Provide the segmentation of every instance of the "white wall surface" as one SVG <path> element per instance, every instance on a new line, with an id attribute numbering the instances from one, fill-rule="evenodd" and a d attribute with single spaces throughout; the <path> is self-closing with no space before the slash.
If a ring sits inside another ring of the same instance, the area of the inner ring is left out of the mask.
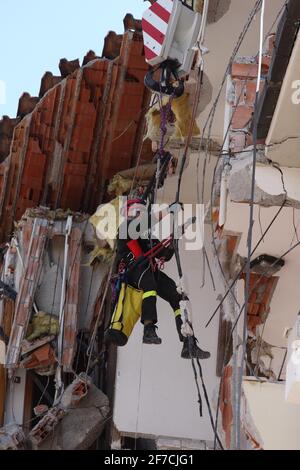
<path id="1" fill-rule="evenodd" d="M 25 397 L 26 375 L 26 371 L 23 369 L 17 369 L 15 375 L 16 378 L 19 378 L 20 382 L 21 383 L 11 382 L 8 388 L 6 400 L 5 412 L 4 425 L 14 423 L 21 425 L 23 424 L 24 404 Z"/>
<path id="2" fill-rule="evenodd" d="M 284 335 L 285 330 L 293 327 L 296 320 L 299 309 L 300 301 L 300 291 L 297 287 L 297 280 L 299 279 L 300 265 L 300 245 L 295 250 L 285 257 L 285 265 L 276 275 L 280 277 L 271 304 L 271 309 L 266 322 L 264 330 L 263 339 L 272 345 L 280 347 L 287 347 L 287 341 Z M 295 232 L 294 223 L 300 234 L 300 211 L 295 210 L 294 216 L 292 208 L 284 208 L 253 256 L 253 260 L 257 255 L 268 254 L 276 257 L 280 257 L 293 245 L 297 243 L 297 236 Z M 228 216 L 225 229 L 243 233 L 238 251 L 241 256 L 247 256 L 247 228 L 249 224 L 249 208 L 248 204 L 229 203 L 228 210 Z M 261 208 L 260 213 L 261 227 L 259 221 L 259 208 L 255 206 L 255 221 L 253 229 L 253 247 L 254 247 L 278 210 L 278 207 L 270 208 Z M 274 347 L 273 352 L 275 358 L 272 364 L 272 368 L 279 372 L 284 354 L 283 350 Z M 241 288 L 241 296 L 244 292 Z M 240 284 L 244 284 L 241 280 Z"/>
<path id="3" fill-rule="evenodd" d="M 260 435 L 263 443 L 263 450 L 300 450 L 300 407 L 289 403 L 285 402 L 285 388 L 284 384 L 278 384 L 262 382 L 262 383 L 252 380 L 244 380 L 243 384 L 243 388 L 247 401 L 248 409 L 256 428 Z"/>
<path id="4" fill-rule="evenodd" d="M 300 201 L 300 187 L 299 183 L 300 179 L 300 168 L 291 168 L 281 167 L 282 175 L 276 168 L 268 166 L 258 165 L 256 175 L 256 182 L 259 187 L 265 192 L 271 195 L 279 195 L 284 193 L 282 179 L 283 178 L 284 182 L 284 186 L 288 197 L 296 201 Z M 300 106 L 299 109 L 300 112 Z"/>
<path id="5" fill-rule="evenodd" d="M 299 32 L 292 54 L 283 83 L 279 98 L 266 142 L 266 144 L 270 146 L 267 150 L 267 157 L 283 166 L 295 167 L 299 168 L 300 164 L 299 157 L 300 125 L 299 117 L 300 109 L 299 97 L 300 75 L 300 34 Z"/>
<path id="6" fill-rule="evenodd" d="M 295 324 L 293 329 L 288 332 L 288 352 L 286 374 L 286 399 L 288 402 L 300 405 L 300 315 L 298 315 L 297 320 Z"/>

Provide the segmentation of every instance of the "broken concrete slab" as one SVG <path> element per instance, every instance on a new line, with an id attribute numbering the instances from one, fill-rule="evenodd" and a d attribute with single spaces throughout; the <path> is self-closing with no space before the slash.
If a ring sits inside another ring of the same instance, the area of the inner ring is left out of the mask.
<path id="1" fill-rule="evenodd" d="M 29 434 L 29 438 L 34 449 L 39 450 L 85 450 L 89 448 L 101 434 L 104 428 L 108 418 L 110 409 L 108 399 L 104 393 L 91 383 L 91 379 L 84 374 L 80 374 L 78 378 L 66 389 L 58 406 L 48 412 Z M 54 413 L 54 418 L 50 423 L 49 419 Z"/>
<path id="2" fill-rule="evenodd" d="M 300 191 L 297 190 L 298 185 L 295 186 L 295 177 L 300 175 L 300 170 L 298 175 L 292 174 L 290 170 L 294 172 L 299 169 L 280 168 L 270 164 L 265 158 L 263 153 L 258 152 L 257 161 L 256 178 L 254 203 L 264 207 L 281 206 L 284 202 L 286 206 L 290 206 L 300 209 Z M 249 203 L 251 200 L 251 187 L 253 168 L 253 150 L 249 148 L 249 152 L 242 154 L 238 154 L 235 159 L 231 160 L 232 169 L 230 173 L 229 182 L 229 192 L 230 198 L 233 202 L 242 203 Z"/>
<path id="3" fill-rule="evenodd" d="M 65 410 L 58 406 L 49 410 L 46 414 L 33 429 L 29 432 L 28 446 L 34 448 L 32 449 L 38 450 L 40 445 L 48 438 L 53 435 L 58 424 L 63 418 L 65 414 Z M 51 446 L 48 448 L 51 449 Z"/>
<path id="4" fill-rule="evenodd" d="M 22 428 L 16 424 L 10 424 L 0 429 L 0 451 L 5 450 L 21 450 L 25 449 L 25 437 Z"/>

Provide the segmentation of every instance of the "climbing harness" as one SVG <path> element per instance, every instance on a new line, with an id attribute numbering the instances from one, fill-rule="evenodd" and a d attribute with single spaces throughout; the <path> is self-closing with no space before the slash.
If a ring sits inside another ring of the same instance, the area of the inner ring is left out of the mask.
<path id="1" fill-rule="evenodd" d="M 114 309 L 110 326 L 106 333 L 106 339 L 120 346 L 126 345 L 134 327 L 141 315 L 142 302 L 144 297 L 144 291 L 135 288 L 127 283 L 127 277 L 130 271 L 149 263 L 153 271 L 162 270 L 164 266 L 165 260 L 163 257 L 157 260 L 153 260 L 158 257 L 160 252 L 164 249 L 169 247 L 173 242 L 173 235 L 160 242 L 159 242 L 144 254 L 136 240 L 132 240 L 127 244 L 131 252 L 129 258 L 120 261 L 118 275 L 112 279 L 112 293 Z M 182 233 L 186 229 L 189 224 L 194 222 L 193 218 L 182 227 Z M 189 331 L 188 326 L 186 326 L 186 331 Z M 193 335 L 192 329 L 189 329 Z"/>
<path id="2" fill-rule="evenodd" d="M 132 240 L 127 244 L 130 251 L 131 256 L 126 259 L 121 260 L 117 276 L 113 277 L 112 282 L 112 298 L 113 312 L 111 322 L 109 327 L 105 335 L 106 342 L 111 342 L 119 346 L 124 346 L 126 345 L 134 327 L 141 315 L 143 298 L 145 298 L 142 290 L 135 288 L 127 283 L 127 276 L 130 271 L 136 267 L 140 267 L 147 263 L 151 263 L 161 250 L 170 245 L 172 241 L 171 236 L 169 238 L 159 243 L 146 253 L 143 253 L 136 239 Z M 155 269 L 159 269 L 156 263 L 154 263 Z"/>

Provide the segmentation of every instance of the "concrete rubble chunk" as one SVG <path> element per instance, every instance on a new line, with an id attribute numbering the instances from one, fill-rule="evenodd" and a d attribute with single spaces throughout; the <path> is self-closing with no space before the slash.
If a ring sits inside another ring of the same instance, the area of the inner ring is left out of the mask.
<path id="1" fill-rule="evenodd" d="M 65 414 L 65 410 L 57 406 L 49 410 L 47 413 L 31 431 L 29 435 L 29 442 L 33 449 L 38 450 L 40 445 L 50 436 L 53 435 L 56 428 L 58 424 Z"/>
<path id="2" fill-rule="evenodd" d="M 43 375 L 53 375 L 55 372 L 55 368 L 56 360 L 55 353 L 53 349 L 49 344 L 45 344 L 39 348 L 34 351 L 24 359 L 20 363 L 21 367 L 26 368 L 24 369 L 30 370 L 34 369 L 38 374 Z"/>
<path id="3" fill-rule="evenodd" d="M 29 434 L 29 440 L 32 447 L 36 450 L 86 450 L 92 445 L 102 432 L 106 424 L 109 413 L 109 400 L 103 392 L 93 385 L 91 379 L 82 372 L 78 377 L 65 391 L 59 404 L 47 413 Z"/>
<path id="4" fill-rule="evenodd" d="M 24 442 L 25 444 L 25 437 L 21 427 L 16 424 L 10 424 L 0 429 L 0 451 L 5 450 L 23 450 L 25 447 Z"/>
<path id="5" fill-rule="evenodd" d="M 47 405 L 41 404 L 42 405 L 38 405 L 33 409 L 35 416 L 41 416 L 45 414 L 49 411 L 49 409 Z"/>
<path id="6" fill-rule="evenodd" d="M 293 192 L 289 193 L 289 187 L 286 183 L 284 188 L 282 181 L 288 181 L 288 175 L 281 172 L 285 169 L 277 169 L 271 166 L 261 153 L 258 152 L 257 162 L 258 160 L 255 191 L 254 203 L 266 207 L 281 206 L 285 200 L 285 205 L 294 207 L 298 209 L 300 208 L 300 201 L 293 197 Z M 229 182 L 229 189 L 230 199 L 234 202 L 243 203 L 247 203 L 251 201 L 251 184 L 253 168 L 253 154 L 251 149 L 249 152 L 237 156 L 237 158 L 231 161 L 232 167 Z M 268 176 L 273 178 L 276 183 L 276 192 L 273 190 L 268 192 L 260 187 L 261 181 L 261 177 L 259 178 L 261 169 L 267 172 L 268 170 Z"/>

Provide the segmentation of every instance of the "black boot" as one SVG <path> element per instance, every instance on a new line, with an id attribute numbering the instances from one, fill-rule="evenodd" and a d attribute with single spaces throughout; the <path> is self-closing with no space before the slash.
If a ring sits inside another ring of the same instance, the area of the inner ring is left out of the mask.
<path id="1" fill-rule="evenodd" d="M 151 323 L 144 326 L 144 328 L 143 343 L 148 344 L 161 344 L 162 340 L 157 335 L 156 331 L 157 327 L 155 324 Z"/>
<path id="2" fill-rule="evenodd" d="M 190 337 L 184 338 L 184 342 L 183 347 L 181 354 L 181 357 L 185 359 L 195 358 L 202 359 L 206 359 L 210 358 L 210 353 L 206 351 L 204 351 L 197 346 L 197 339 L 194 336 Z"/>

